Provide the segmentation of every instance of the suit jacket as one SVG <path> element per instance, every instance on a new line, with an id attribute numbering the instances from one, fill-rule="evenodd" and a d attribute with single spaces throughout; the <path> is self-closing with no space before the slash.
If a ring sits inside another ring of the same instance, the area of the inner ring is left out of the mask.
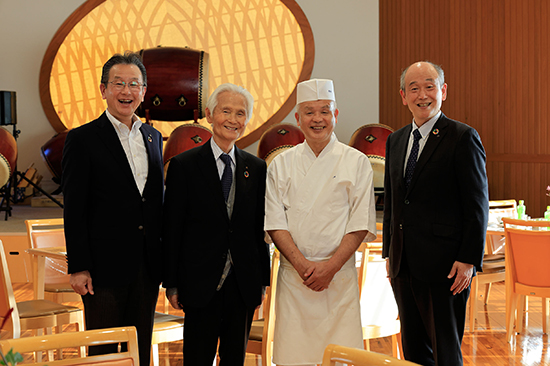
<path id="1" fill-rule="evenodd" d="M 261 303 L 262 286 L 268 286 L 270 277 L 269 251 L 264 239 L 264 212 L 266 173 L 266 165 L 264 161 L 235 147 L 236 164 L 235 175 L 236 188 L 232 216 L 228 216 L 219 176 L 210 141 L 203 145 L 180 154 L 170 160 L 166 183 L 166 191 L 164 211 L 165 223 L 163 242 L 167 264 L 166 276 L 163 280 L 163 286 L 168 288 L 177 287 L 179 298 L 185 311 L 185 306 L 200 307 L 206 305 L 214 295 L 224 269 L 227 254 L 229 248 L 233 262 L 232 270 L 237 280 L 239 289 L 244 301 L 248 307 L 255 307 Z"/>
<path id="2" fill-rule="evenodd" d="M 473 264 L 477 270 L 481 270 L 488 215 L 488 186 L 485 165 L 486 161 L 485 152 L 478 134 L 474 129 L 462 123 L 452 120 L 441 114 L 432 131 L 417 162 L 409 188 L 405 188 L 404 176 L 405 158 L 410 134 L 412 128 L 410 124 L 391 134 L 387 139 L 386 148 L 383 241 L 383 256 L 390 258 L 389 276 L 394 279 L 399 273 L 404 252 L 410 272 L 413 277 L 428 282 L 445 282 L 455 260 Z"/>
<path id="3" fill-rule="evenodd" d="M 70 131 L 65 142 L 62 163 L 63 168 L 62 183 L 64 198 L 64 220 L 69 274 L 89 269 L 94 285 L 115 285 L 122 279 L 122 283 L 132 278 L 132 273 L 144 263 L 155 280 L 160 280 L 162 276 L 160 272 L 162 256 L 161 247 L 163 184 L 162 135 L 151 126 L 143 124 L 140 129 L 143 136 L 148 156 L 148 175 L 143 194 L 140 194 L 124 151 L 114 127 L 104 112 L 98 119 Z"/>

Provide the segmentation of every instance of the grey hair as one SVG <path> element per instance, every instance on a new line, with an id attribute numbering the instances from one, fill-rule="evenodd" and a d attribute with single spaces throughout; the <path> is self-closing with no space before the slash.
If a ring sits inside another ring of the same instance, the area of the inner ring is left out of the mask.
<path id="1" fill-rule="evenodd" d="M 215 91 L 210 95 L 206 104 L 206 108 L 208 108 L 212 114 L 219 101 L 218 100 L 219 95 L 224 92 L 230 92 L 239 94 L 243 96 L 245 100 L 246 114 L 246 124 L 250 120 L 253 110 L 254 99 L 250 92 L 241 86 L 236 85 L 231 83 L 224 83 L 217 87 Z"/>
<path id="2" fill-rule="evenodd" d="M 440 89 L 444 84 L 445 83 L 444 76 L 444 72 L 441 66 L 433 63 L 429 61 L 421 61 L 428 64 L 434 67 L 438 75 L 437 80 L 438 81 Z M 400 88 L 404 93 L 405 91 L 405 77 L 408 70 L 411 66 L 417 63 L 416 61 L 415 63 L 410 65 L 402 71 L 400 79 Z"/>
<path id="3" fill-rule="evenodd" d="M 118 64 L 124 64 L 133 65 L 137 66 L 140 70 L 142 75 L 144 86 L 146 86 L 147 82 L 147 75 L 145 67 L 142 62 L 142 58 L 138 53 L 134 53 L 130 51 L 127 51 L 123 54 L 118 53 L 114 55 L 104 64 L 102 72 L 101 83 L 107 86 L 109 79 L 110 70 L 114 66 Z"/>

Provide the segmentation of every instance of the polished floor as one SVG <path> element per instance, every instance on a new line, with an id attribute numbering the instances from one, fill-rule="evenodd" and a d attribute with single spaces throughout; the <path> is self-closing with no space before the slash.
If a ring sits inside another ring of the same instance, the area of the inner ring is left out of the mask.
<path id="1" fill-rule="evenodd" d="M 521 365 L 531 366 L 540 365 L 550 365 L 549 343 L 548 336 L 543 334 L 541 314 L 542 304 L 540 299 L 533 298 L 529 300 L 528 311 L 525 316 L 526 326 L 524 334 L 519 334 L 515 336 L 510 344 L 505 341 L 505 310 L 504 283 L 492 285 L 489 306 L 483 306 L 482 300 L 478 299 L 479 314 L 474 333 L 466 329 L 463 344 L 464 365 L 474 365 L 478 366 Z M 160 346 L 161 365 L 183 366 L 182 341 L 167 345 L 169 347 Z M 28 284 L 14 284 L 17 301 L 32 299 L 32 286 Z M 390 339 L 381 339 L 379 340 L 371 340 L 371 350 L 380 353 L 391 354 Z M 245 365 L 250 366 L 261 365 L 260 357 L 249 355 Z M 162 311 L 164 307 L 163 302 L 159 299 L 157 310 Z M 176 310 L 170 308 L 169 313 L 178 314 Z M 64 357 L 70 357 L 76 355 L 69 352 Z M 31 332 L 26 332 L 23 336 L 30 336 Z M 26 360 L 30 360 L 30 356 L 26 356 Z M 76 305 L 79 303 L 70 303 Z"/>

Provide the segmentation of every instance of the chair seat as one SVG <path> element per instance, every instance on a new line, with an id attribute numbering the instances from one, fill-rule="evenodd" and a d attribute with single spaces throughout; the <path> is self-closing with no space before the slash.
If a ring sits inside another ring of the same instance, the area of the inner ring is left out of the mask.
<path id="1" fill-rule="evenodd" d="M 155 312 L 153 332 L 168 330 L 177 328 L 181 328 L 184 323 L 184 317 L 173 315 L 163 313 Z"/>
<path id="2" fill-rule="evenodd" d="M 17 303 L 20 318 L 29 318 L 68 313 L 81 311 L 78 307 L 62 305 L 57 303 L 46 300 L 31 300 Z"/>
<path id="3" fill-rule="evenodd" d="M 45 284 L 44 288 L 45 292 L 62 293 L 64 293 L 75 292 L 69 283 L 59 283 L 57 284 Z"/>
<path id="4" fill-rule="evenodd" d="M 264 319 L 257 319 L 259 320 L 254 320 L 252 323 L 249 339 L 250 340 L 262 341 L 263 337 L 264 321 Z"/>

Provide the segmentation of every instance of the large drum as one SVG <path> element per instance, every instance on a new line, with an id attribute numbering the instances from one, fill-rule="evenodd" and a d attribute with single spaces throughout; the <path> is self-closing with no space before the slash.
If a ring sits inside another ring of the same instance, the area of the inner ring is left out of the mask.
<path id="1" fill-rule="evenodd" d="M 62 156 L 65 140 L 69 130 L 65 130 L 57 134 L 50 139 L 41 147 L 40 152 L 43 159 L 52 175 L 52 180 L 58 184 L 61 184 L 62 166 Z"/>
<path id="2" fill-rule="evenodd" d="M 362 126 L 354 132 L 350 140 L 349 145 L 366 154 L 372 166 L 374 175 L 373 182 L 375 188 L 383 189 L 384 185 L 385 157 L 385 148 L 387 137 L 394 131 L 391 127 L 381 124 L 369 124 Z"/>
<path id="3" fill-rule="evenodd" d="M 147 74 L 147 90 L 144 101 L 137 110 L 137 114 L 141 117 L 147 117 L 153 120 L 170 121 L 185 121 L 205 117 L 205 107 L 208 95 L 208 80 L 209 58 L 207 53 L 189 48 L 169 47 L 158 47 L 156 48 L 144 49 L 140 51 Z M 195 117 L 195 110 L 199 112 Z"/>
<path id="4" fill-rule="evenodd" d="M 4 186 L 8 183 L 11 176 L 14 171 L 17 160 L 17 146 L 15 138 L 6 130 L 0 127 L 0 187 Z"/>
<path id="5" fill-rule="evenodd" d="M 208 128 L 196 123 L 192 123 L 188 124 L 183 124 L 172 131 L 164 147 L 163 159 L 165 172 L 166 173 L 171 158 L 183 152 L 204 144 L 212 137 L 212 132 Z"/>
<path id="6" fill-rule="evenodd" d="M 259 140 L 257 156 L 265 160 L 268 166 L 274 158 L 279 154 L 293 147 L 298 144 L 303 142 L 305 138 L 303 133 L 300 128 L 294 125 L 285 123 L 274 125 L 264 132 Z"/>

